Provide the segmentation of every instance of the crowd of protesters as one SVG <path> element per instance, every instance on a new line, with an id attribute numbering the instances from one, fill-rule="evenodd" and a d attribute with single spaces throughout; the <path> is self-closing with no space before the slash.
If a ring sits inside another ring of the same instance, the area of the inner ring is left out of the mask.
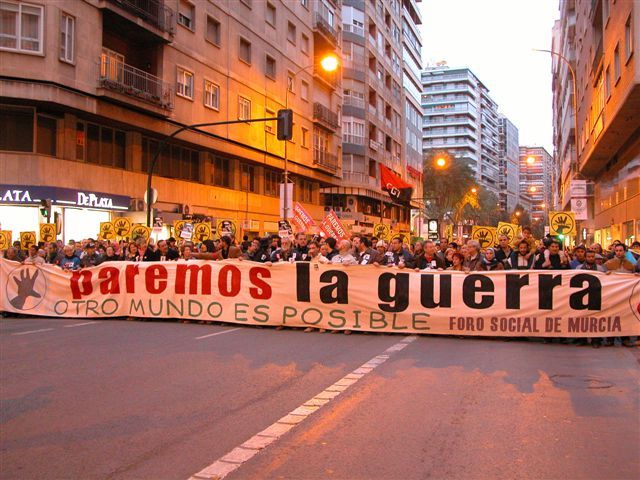
<path id="1" fill-rule="evenodd" d="M 114 261 L 139 262 L 237 259 L 265 263 L 309 261 L 326 264 L 367 265 L 413 269 L 417 271 L 434 270 L 450 270 L 463 272 L 505 270 L 558 270 L 573 269 L 606 272 L 640 273 L 640 242 L 634 242 L 630 247 L 616 240 L 606 250 L 600 244 L 580 245 L 568 250 L 555 238 L 548 236 L 541 240 L 534 239 L 529 228 L 524 226 L 521 237 L 511 240 L 505 235 L 498 236 L 497 245 L 482 247 L 478 241 L 471 239 L 449 241 L 445 236 L 438 241 L 418 241 L 406 245 L 398 236 L 389 242 L 371 236 L 355 235 L 349 240 L 309 236 L 301 232 L 294 236 L 281 238 L 277 235 L 250 239 L 245 235 L 240 243 L 231 235 L 198 243 L 171 238 L 156 241 L 139 238 L 134 241 L 115 241 L 87 239 L 77 242 L 71 240 L 64 246 L 61 241 L 32 245 L 25 251 L 20 249 L 20 242 L 16 242 L 5 251 L 0 252 L 7 259 L 27 264 L 54 264 L 66 270 L 76 270 Z M 592 345 L 597 346 L 608 339 L 592 339 Z"/>

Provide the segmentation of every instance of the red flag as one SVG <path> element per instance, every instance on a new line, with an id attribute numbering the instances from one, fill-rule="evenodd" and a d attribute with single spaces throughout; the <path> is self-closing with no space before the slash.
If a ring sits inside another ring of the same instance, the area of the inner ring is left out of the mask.
<path id="1" fill-rule="evenodd" d="M 349 234 L 347 230 L 343 225 L 333 210 L 331 210 L 325 217 L 322 222 L 320 226 L 321 231 L 328 237 L 334 238 L 337 240 L 345 239 L 349 239 Z"/>
<path id="2" fill-rule="evenodd" d="M 302 206 L 299 202 L 295 202 L 293 209 L 293 215 L 292 222 L 298 232 L 302 232 L 306 233 L 310 228 L 310 227 L 315 225 L 313 218 L 308 213 Z"/>
<path id="3" fill-rule="evenodd" d="M 405 182 L 391 170 L 382 164 L 380 164 L 381 182 L 382 189 L 388 192 L 391 197 L 395 200 L 406 203 L 410 202 L 413 189 L 411 185 Z"/>

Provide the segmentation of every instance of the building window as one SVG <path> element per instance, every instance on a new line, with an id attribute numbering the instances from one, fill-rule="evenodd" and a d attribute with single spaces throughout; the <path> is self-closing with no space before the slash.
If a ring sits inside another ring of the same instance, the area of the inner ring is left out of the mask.
<path id="1" fill-rule="evenodd" d="M 74 49 L 75 27 L 75 18 L 62 12 L 60 19 L 60 60 L 70 63 L 74 63 Z"/>
<path id="2" fill-rule="evenodd" d="M 34 110 L 31 108 L 24 108 L 6 105 L 0 105 L 0 150 L 5 151 L 28 152 L 34 152 Z"/>
<path id="3" fill-rule="evenodd" d="M 193 98 L 194 74 L 182 68 L 178 67 L 177 70 L 177 90 L 176 94 L 178 95 L 192 100 Z"/>
<path id="4" fill-rule="evenodd" d="M 221 31 L 220 33 L 221 26 L 220 22 L 213 18 L 207 15 L 207 23 L 206 40 L 220 47 Z"/>
<path id="5" fill-rule="evenodd" d="M 37 115 L 37 136 L 36 149 L 37 153 L 45 155 L 56 156 L 57 140 L 57 120 L 52 117 L 41 115 Z"/>
<path id="6" fill-rule="evenodd" d="M 294 72 L 288 71 L 287 76 L 287 88 L 288 92 L 293 93 L 295 92 L 295 76 Z"/>
<path id="7" fill-rule="evenodd" d="M 301 81 L 301 87 L 300 94 L 302 99 L 306 101 L 309 97 L 309 85 L 305 80 Z"/>
<path id="8" fill-rule="evenodd" d="M 300 0 L 301 5 L 306 9 L 308 10 L 309 6 L 309 0 Z"/>
<path id="9" fill-rule="evenodd" d="M 86 122 L 78 122 L 76 133 L 76 155 L 78 159 L 83 159 L 89 163 L 120 168 L 125 168 L 125 132 L 108 127 Z"/>
<path id="10" fill-rule="evenodd" d="M 255 171 L 255 167 L 251 165 L 242 163 L 240 166 L 241 169 L 240 174 L 240 190 L 242 191 L 256 193 Z"/>
<path id="11" fill-rule="evenodd" d="M 621 74 L 620 58 L 619 49 L 619 44 L 616 44 L 616 46 L 614 52 L 614 85 L 617 84 L 620 78 Z"/>
<path id="12" fill-rule="evenodd" d="M 279 184 L 281 181 L 281 176 L 278 172 L 271 170 L 265 169 L 264 174 L 264 193 L 265 195 L 277 197 L 279 193 Z"/>
<path id="13" fill-rule="evenodd" d="M 301 127 L 301 146 L 305 148 L 309 148 L 308 139 L 309 130 L 305 127 Z"/>
<path id="14" fill-rule="evenodd" d="M 238 100 L 238 120 L 251 120 L 251 100 L 239 95 Z"/>
<path id="15" fill-rule="evenodd" d="M 269 3 L 267 3 L 266 8 L 266 22 L 270 25 L 274 27 L 275 27 L 276 21 L 276 8 L 273 4 Z"/>
<path id="16" fill-rule="evenodd" d="M 195 6 L 187 1 L 180 0 L 179 5 L 177 23 L 193 31 L 195 30 L 195 24 L 194 20 L 195 16 Z"/>
<path id="17" fill-rule="evenodd" d="M 204 92 L 204 105 L 215 110 L 219 110 L 220 91 L 220 87 L 212 82 L 205 79 Z"/>
<path id="18" fill-rule="evenodd" d="M 628 61 L 631 56 L 633 52 L 633 40 L 632 19 L 630 15 L 626 20 L 625 27 L 625 60 Z"/>
<path id="19" fill-rule="evenodd" d="M 266 121 L 265 124 L 265 131 L 271 134 L 275 134 L 276 130 L 275 123 L 275 121 Z M 276 114 L 275 110 L 269 108 L 265 108 L 265 117 L 268 118 L 275 118 Z"/>
<path id="20" fill-rule="evenodd" d="M 248 64 L 251 64 L 251 42 L 240 36 L 239 47 L 239 59 Z"/>
<path id="21" fill-rule="evenodd" d="M 288 22 L 287 35 L 287 40 L 293 44 L 295 45 L 296 43 L 296 36 L 297 38 L 296 30 L 296 26 L 292 22 Z"/>
<path id="22" fill-rule="evenodd" d="M 611 94 L 611 83 L 610 66 L 607 66 L 606 70 L 605 71 L 605 80 L 604 78 L 605 84 L 605 96 L 607 100 L 610 98 Z"/>
<path id="23" fill-rule="evenodd" d="M 159 176 L 196 182 L 200 180 L 200 153 L 196 150 L 173 144 L 165 146 L 156 164 L 156 171 Z M 143 171 L 147 170 L 148 164 L 153 158 L 157 152 L 158 144 L 156 140 L 144 137 L 142 139 L 142 163 Z"/>
<path id="24" fill-rule="evenodd" d="M 213 160 L 213 179 L 212 183 L 217 186 L 223 187 L 230 188 L 231 184 L 231 160 L 221 157 L 216 156 Z"/>
<path id="25" fill-rule="evenodd" d="M 265 66 L 265 75 L 270 78 L 275 80 L 276 74 L 276 60 L 272 57 L 270 55 L 266 55 Z"/>
<path id="26" fill-rule="evenodd" d="M 0 4 L 0 49 L 28 53 L 43 54 L 43 20 L 44 10 L 42 6 L 19 2 L 2 1 Z"/>
<path id="27" fill-rule="evenodd" d="M 301 34 L 301 50 L 304 54 L 308 55 L 309 54 L 310 46 L 310 42 L 309 38 L 305 33 Z"/>

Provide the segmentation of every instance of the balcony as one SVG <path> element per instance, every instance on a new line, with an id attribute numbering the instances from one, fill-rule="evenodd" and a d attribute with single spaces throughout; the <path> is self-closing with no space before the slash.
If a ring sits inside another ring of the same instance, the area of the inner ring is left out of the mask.
<path id="1" fill-rule="evenodd" d="M 322 104 L 315 101 L 313 109 L 313 116 L 314 122 L 330 130 L 335 132 L 339 126 L 339 122 L 338 115 Z"/>
<path id="2" fill-rule="evenodd" d="M 595 51 L 593 60 L 592 65 L 592 71 L 594 75 L 594 79 L 597 80 L 598 73 L 602 62 L 603 54 L 603 39 L 601 38 Z"/>
<path id="3" fill-rule="evenodd" d="M 172 110 L 174 102 L 174 91 L 172 86 L 159 78 L 125 63 L 114 57 L 103 53 L 100 58 L 99 69 L 99 87 L 125 96 L 132 97 L 165 110 Z"/>
<path id="4" fill-rule="evenodd" d="M 365 145 L 365 137 L 361 135 L 357 135 L 353 134 L 343 133 L 342 137 L 343 143 L 345 143 L 357 145 Z"/>
<path id="5" fill-rule="evenodd" d="M 339 167 L 337 157 L 336 155 L 320 149 L 314 147 L 314 157 L 313 155 L 314 164 L 321 167 L 334 173 L 338 170 Z"/>
<path id="6" fill-rule="evenodd" d="M 382 143 L 379 142 L 373 139 L 370 139 L 369 142 L 369 148 L 374 151 L 381 151 L 383 147 Z"/>
<path id="7" fill-rule="evenodd" d="M 343 31 L 349 33 L 351 33 L 357 36 L 364 38 L 364 28 L 362 27 L 350 24 L 343 23 Z"/>
<path id="8" fill-rule="evenodd" d="M 173 10 L 165 5 L 163 0 L 100 0 L 100 7 L 106 8 L 130 20 L 139 25 L 138 19 L 142 20 L 147 26 L 151 26 L 151 32 L 156 33 L 166 41 L 170 41 L 175 33 L 176 16 Z"/>
<path id="9" fill-rule="evenodd" d="M 335 29 L 332 23 L 334 22 L 328 20 L 329 16 L 317 10 L 314 15 L 314 20 L 313 24 L 314 32 L 318 33 L 330 44 L 335 47 L 339 44 L 339 31 Z"/>
<path id="10" fill-rule="evenodd" d="M 342 177 L 344 183 L 354 184 L 362 186 L 368 186 L 374 188 L 378 188 L 378 182 L 376 178 L 370 176 L 366 173 L 352 172 L 343 172 Z"/>

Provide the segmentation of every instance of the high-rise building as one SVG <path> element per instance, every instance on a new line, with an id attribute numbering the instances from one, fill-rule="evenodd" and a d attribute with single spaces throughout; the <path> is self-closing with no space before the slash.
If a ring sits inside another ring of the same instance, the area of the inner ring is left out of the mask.
<path id="1" fill-rule="evenodd" d="M 286 105 L 295 111 L 293 140 L 285 142 L 294 199 L 302 203 L 316 220 L 323 217 L 320 188 L 338 183 L 341 172 L 342 142 L 340 123 L 342 92 L 339 73 L 324 73 L 318 60 L 329 52 L 341 52 L 341 3 L 334 0 L 246 0 L 215 2 L 188 0 L 21 1 L 3 0 L 0 6 L 0 66 L 0 168 L 2 180 L 0 215 L 3 230 L 36 230 L 40 217 L 38 199 L 52 199 L 54 217 L 62 220 L 64 240 L 97 236 L 100 222 L 124 215 L 145 224 L 144 203 L 148 166 L 162 139 L 178 128 L 197 123 L 273 118 Z M 158 193 L 155 213 L 167 225 L 187 213 L 202 218 L 235 220 L 239 235 L 278 232 L 279 190 L 285 165 L 285 143 L 276 138 L 276 121 L 204 127 L 198 131 L 185 131 L 169 142 L 157 164 L 153 185 Z"/>
<path id="2" fill-rule="evenodd" d="M 520 200 L 519 184 L 520 178 L 520 167 L 519 158 L 520 154 L 519 145 L 519 132 L 517 128 L 507 117 L 500 115 L 499 120 L 499 167 L 500 165 L 499 184 L 500 189 L 499 196 L 501 210 L 509 213 L 513 212 Z"/>
<path id="3" fill-rule="evenodd" d="M 469 68 L 449 68 L 445 66 L 425 68 L 422 74 L 422 91 L 421 102 L 424 116 L 423 129 L 423 148 L 424 152 L 445 150 L 456 157 L 465 159 L 473 170 L 480 186 L 498 195 L 500 187 L 499 154 L 500 143 L 499 134 L 499 117 L 497 104 L 490 98 L 488 89 Z"/>
<path id="4" fill-rule="evenodd" d="M 343 100 L 342 123 L 343 142 L 342 181 L 339 187 L 323 188 L 325 209 L 334 209 L 354 232 L 371 233 L 374 224 L 382 221 L 393 226 L 396 231 L 409 232 L 410 212 L 409 206 L 392 202 L 390 196 L 381 190 L 380 179 L 380 165 L 385 165 L 406 181 L 412 178 L 407 174 L 406 145 L 403 117 L 405 113 L 405 89 L 403 77 L 403 25 L 419 21 L 419 14 L 415 2 L 396 0 L 342 0 L 342 6 Z M 417 34 L 417 28 L 413 24 L 412 32 Z"/>
<path id="5" fill-rule="evenodd" d="M 554 133 L 554 148 L 557 160 L 559 194 L 557 208 L 564 210 L 576 210 L 577 200 L 587 203 L 586 219 L 579 222 L 579 240 L 594 241 L 607 247 L 614 240 L 621 240 L 629 245 L 640 236 L 640 118 L 640 65 L 637 61 L 638 35 L 640 28 L 640 11 L 636 2 L 603 0 L 560 0 L 560 19 L 554 24 L 552 50 Z M 571 68 L 575 73 L 575 93 L 571 72 Z"/>
<path id="6" fill-rule="evenodd" d="M 554 164 L 553 157 L 548 153 L 544 147 L 532 146 L 521 146 L 519 150 L 519 169 L 520 173 L 519 190 L 519 194 L 521 198 L 525 198 L 530 204 L 529 210 L 532 220 L 535 220 L 547 223 L 548 213 L 551 208 L 553 196 L 554 184 Z"/>

